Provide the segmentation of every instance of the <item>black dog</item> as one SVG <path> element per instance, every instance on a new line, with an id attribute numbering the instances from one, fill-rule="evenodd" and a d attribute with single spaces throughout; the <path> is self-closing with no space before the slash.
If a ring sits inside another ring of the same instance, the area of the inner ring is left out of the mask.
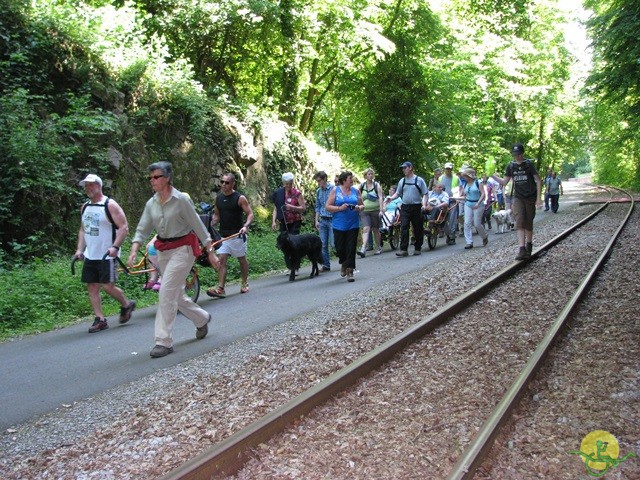
<path id="1" fill-rule="evenodd" d="M 294 282 L 296 270 L 300 268 L 301 261 L 306 255 L 312 263 L 311 279 L 315 275 L 319 275 L 319 269 L 318 264 L 322 262 L 322 243 L 320 237 L 314 234 L 308 234 L 292 235 L 285 231 L 280 233 L 277 239 L 276 247 L 283 252 L 286 265 L 290 272 L 289 280 Z"/>

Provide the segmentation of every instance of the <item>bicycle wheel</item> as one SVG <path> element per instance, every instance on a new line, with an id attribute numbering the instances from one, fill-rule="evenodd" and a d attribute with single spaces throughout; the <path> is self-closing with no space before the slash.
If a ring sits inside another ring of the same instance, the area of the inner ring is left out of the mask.
<path id="1" fill-rule="evenodd" d="M 185 293 L 192 301 L 196 302 L 199 296 L 200 290 L 200 282 L 196 268 L 193 266 L 187 277 L 185 285 Z"/>

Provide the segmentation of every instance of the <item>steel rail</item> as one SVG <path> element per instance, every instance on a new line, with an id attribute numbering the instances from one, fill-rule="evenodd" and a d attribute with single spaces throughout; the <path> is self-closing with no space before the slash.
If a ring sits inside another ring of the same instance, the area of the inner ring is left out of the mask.
<path id="1" fill-rule="evenodd" d="M 567 322 L 599 272 L 604 266 L 612 250 L 614 245 L 628 221 L 634 209 L 634 198 L 628 192 L 618 189 L 631 197 L 630 206 L 627 214 L 594 264 L 547 332 L 516 379 L 505 394 L 488 419 L 462 455 L 448 476 L 447 480 L 472 479 L 477 470 L 486 458 L 501 427 L 509 420 L 511 411 L 515 408 L 530 382 L 534 378 Z"/>
<path id="2" fill-rule="evenodd" d="M 248 459 L 249 450 L 267 441 L 291 424 L 348 387 L 392 358 L 395 354 L 433 330 L 438 326 L 476 301 L 479 295 L 486 293 L 508 279 L 516 272 L 529 263 L 528 261 L 515 261 L 470 290 L 447 303 L 435 312 L 330 376 L 316 385 L 308 389 L 279 408 L 271 412 L 163 476 L 160 480 L 206 480 L 232 474 L 239 470 Z M 532 260 L 542 254 L 603 211 L 608 206 L 605 204 L 568 229 L 558 235 L 532 253 Z"/>

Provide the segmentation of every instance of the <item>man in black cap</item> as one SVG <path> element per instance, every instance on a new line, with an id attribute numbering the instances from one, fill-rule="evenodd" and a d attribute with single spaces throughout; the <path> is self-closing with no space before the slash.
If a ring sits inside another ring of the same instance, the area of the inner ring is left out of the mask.
<path id="1" fill-rule="evenodd" d="M 399 182 L 397 186 L 396 191 L 388 200 L 391 201 L 399 197 L 402 198 L 402 204 L 400 208 L 401 232 L 400 250 L 395 256 L 404 257 L 408 256 L 409 236 L 409 226 L 412 225 L 415 239 L 414 248 L 414 255 L 420 255 L 424 239 L 424 229 L 422 213 L 422 202 L 423 198 L 428 192 L 426 182 L 420 177 L 414 174 L 412 162 L 403 162 L 401 167 L 405 176 Z"/>
<path id="2" fill-rule="evenodd" d="M 507 165 L 504 179 L 495 174 L 491 176 L 503 186 L 513 179 L 514 197 L 512 203 L 512 214 L 515 218 L 519 250 L 516 260 L 522 260 L 527 259 L 531 256 L 532 250 L 533 222 L 537 209 L 542 205 L 541 196 L 541 180 L 533 161 L 524 158 L 524 146 L 519 143 L 512 147 L 511 152 L 514 160 Z"/>

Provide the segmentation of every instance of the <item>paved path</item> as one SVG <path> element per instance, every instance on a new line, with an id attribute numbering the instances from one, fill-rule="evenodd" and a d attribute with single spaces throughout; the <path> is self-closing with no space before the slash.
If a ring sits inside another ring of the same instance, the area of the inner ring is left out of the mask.
<path id="1" fill-rule="evenodd" d="M 226 299 L 211 299 L 204 294 L 199 303 L 214 316 L 205 340 L 195 340 L 195 326 L 179 314 L 174 332 L 174 353 L 159 359 L 153 359 L 148 355 L 153 343 L 154 307 L 135 311 L 129 323 L 121 326 L 115 317 L 110 318 L 110 329 L 93 334 L 87 334 L 87 323 L 0 344 L 0 364 L 3 368 L 0 383 L 0 430 L 19 424 L 64 405 L 86 398 L 143 377 L 156 370 L 175 365 L 297 316 L 337 302 L 346 295 L 366 290 L 442 258 L 463 252 L 464 240 L 458 238 L 457 245 L 449 247 L 440 238 L 436 249 L 430 252 L 425 242 L 422 256 L 397 258 L 386 244 L 383 255 L 373 256 L 370 251 L 365 259 L 357 258 L 356 282 L 349 283 L 339 276 L 339 264 L 333 263 L 334 270 L 309 279 L 310 267 L 302 268 L 296 282 L 288 282 L 288 275 L 278 274 L 250 281 L 251 292 L 241 295 L 237 284 L 228 286 Z M 561 197 L 561 209 L 579 200 L 582 187 L 575 185 L 571 194 Z M 503 242 L 516 246 L 515 234 L 497 235 L 491 233 L 490 243 Z M 549 214 L 540 212 L 535 221 L 544 220 Z"/>

